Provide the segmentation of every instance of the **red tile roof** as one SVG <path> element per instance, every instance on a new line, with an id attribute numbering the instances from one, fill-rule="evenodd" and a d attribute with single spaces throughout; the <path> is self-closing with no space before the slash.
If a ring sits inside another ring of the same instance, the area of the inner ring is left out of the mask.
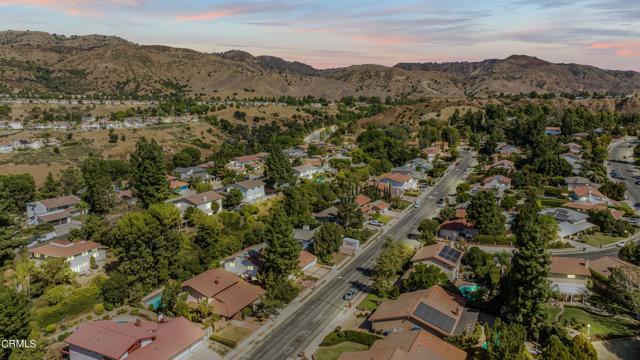
<path id="1" fill-rule="evenodd" d="M 120 358 L 136 344 L 143 339 L 152 339 L 151 343 L 143 347 L 131 351 L 127 359 L 136 360 L 151 360 L 168 359 L 180 353 L 206 335 L 202 328 L 181 317 L 158 323 L 139 319 L 136 323 L 120 323 L 104 320 L 89 322 L 82 325 L 70 336 L 64 342 L 114 359 Z"/>
<path id="2" fill-rule="evenodd" d="M 356 196 L 355 201 L 358 205 L 359 206 L 363 206 L 371 202 L 371 198 L 368 197 L 360 194 Z"/>
<path id="3" fill-rule="evenodd" d="M 601 197 L 605 197 L 598 189 L 592 186 L 581 184 L 577 185 L 575 185 L 571 191 L 579 197 L 587 196 L 590 193 L 595 196 Z"/>
<path id="4" fill-rule="evenodd" d="M 508 177 L 501 175 L 495 175 L 485 178 L 482 183 L 484 185 L 485 185 L 495 180 L 503 184 L 511 185 L 511 179 Z"/>

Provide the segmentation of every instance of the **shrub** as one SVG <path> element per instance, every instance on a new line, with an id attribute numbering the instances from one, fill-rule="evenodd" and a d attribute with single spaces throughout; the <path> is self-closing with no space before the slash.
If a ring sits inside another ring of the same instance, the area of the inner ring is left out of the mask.
<path id="1" fill-rule="evenodd" d="M 323 340 L 320 346 L 330 346 L 338 344 L 344 342 L 352 342 L 368 346 L 370 346 L 377 340 L 383 337 L 374 334 L 360 331 L 352 330 L 345 330 L 338 328 L 326 336 Z"/>
<path id="2" fill-rule="evenodd" d="M 133 316 L 138 316 L 140 312 L 139 313 L 139 309 L 135 308 L 134 308 L 130 310 L 129 314 Z"/>
<path id="3" fill-rule="evenodd" d="M 57 340 L 58 342 L 62 342 L 63 341 L 67 338 L 73 333 L 71 332 L 65 332 L 59 335 L 58 334 Z"/>
<path id="4" fill-rule="evenodd" d="M 110 312 L 111 311 L 112 311 L 114 307 L 113 304 L 109 303 L 105 303 L 104 306 L 105 310 Z"/>
<path id="5" fill-rule="evenodd" d="M 39 309 L 34 311 L 34 320 L 41 326 L 46 326 L 45 324 L 59 323 L 65 318 L 70 317 L 89 311 L 98 300 L 99 290 L 97 286 L 92 285 L 87 287 L 76 289 L 59 303 L 54 306 Z"/>
<path id="6" fill-rule="evenodd" d="M 92 320 L 93 318 L 93 316 L 92 315 L 88 315 L 86 318 L 86 320 Z"/>
<path id="7" fill-rule="evenodd" d="M 233 340 L 220 336 L 216 335 L 212 335 L 208 338 L 211 340 L 222 344 L 229 347 L 234 348 L 237 346 L 237 342 Z"/>
<path id="8" fill-rule="evenodd" d="M 57 325 L 55 324 L 50 324 L 45 327 L 45 332 L 49 334 L 50 334 L 56 331 L 57 329 Z"/>
<path id="9" fill-rule="evenodd" d="M 94 314 L 98 315 L 102 315 L 105 311 L 105 307 L 102 303 L 98 303 L 93 306 L 93 310 Z"/>

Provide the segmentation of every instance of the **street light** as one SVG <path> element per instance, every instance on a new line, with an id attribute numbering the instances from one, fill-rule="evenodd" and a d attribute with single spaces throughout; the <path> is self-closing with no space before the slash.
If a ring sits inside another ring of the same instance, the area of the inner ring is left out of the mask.
<path id="1" fill-rule="evenodd" d="M 590 340 L 590 332 L 591 324 L 587 324 L 588 335 L 587 339 Z"/>

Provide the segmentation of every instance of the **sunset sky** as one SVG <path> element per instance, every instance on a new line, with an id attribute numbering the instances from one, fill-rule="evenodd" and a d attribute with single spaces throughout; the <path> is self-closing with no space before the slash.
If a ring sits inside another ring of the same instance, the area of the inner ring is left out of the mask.
<path id="1" fill-rule="evenodd" d="M 159 44 L 189 48 L 205 52 L 218 52 L 236 48 L 257 55 L 272 55 L 304 62 L 319 68 L 334 67 L 365 63 L 392 65 L 399 62 L 450 61 L 475 61 L 490 58 L 503 58 L 513 54 L 525 54 L 556 62 L 574 62 L 612 69 L 640 71 L 640 0 L 540 0 L 536 1 L 512 0 L 389 1 L 383 2 L 356 0 L 243 1 L 153 0 L 0 0 L 0 23 L 3 30 L 36 30 L 68 35 L 100 34 L 115 35 L 140 44 Z"/>

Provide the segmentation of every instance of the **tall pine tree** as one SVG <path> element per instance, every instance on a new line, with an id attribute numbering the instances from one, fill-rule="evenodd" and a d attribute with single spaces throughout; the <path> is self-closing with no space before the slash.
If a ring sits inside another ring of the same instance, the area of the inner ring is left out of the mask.
<path id="1" fill-rule="evenodd" d="M 113 204 L 113 188 L 108 171 L 107 165 L 105 161 L 99 157 L 91 156 L 83 162 L 81 169 L 86 187 L 86 191 L 83 196 L 84 200 L 89 206 L 92 213 L 103 214 L 107 213 Z"/>
<path id="2" fill-rule="evenodd" d="M 535 203 L 529 203 L 521 209 L 515 221 L 513 231 L 516 237 L 517 248 L 513 257 L 510 271 L 506 280 L 506 289 L 504 301 L 509 315 L 512 319 L 534 330 L 536 325 L 541 324 L 546 317 L 545 306 L 550 297 L 551 293 L 547 279 L 549 272 L 549 255 L 546 250 L 548 240 L 551 236 L 545 233 L 546 229 L 542 226 Z"/>
<path id="3" fill-rule="evenodd" d="M 137 142 L 135 151 L 131 156 L 130 160 L 131 170 L 131 176 L 136 195 L 139 200 L 144 207 L 149 207 L 150 204 L 158 203 L 167 198 L 168 194 L 168 182 L 165 175 L 166 166 L 164 154 L 162 148 L 158 145 L 154 139 L 148 140 L 143 137 Z"/>
<path id="4" fill-rule="evenodd" d="M 273 209 L 263 236 L 266 241 L 267 247 L 265 253 L 265 263 L 260 269 L 264 279 L 276 281 L 283 280 L 290 274 L 297 269 L 300 246 L 293 237 L 293 228 L 282 206 L 278 204 Z"/>

